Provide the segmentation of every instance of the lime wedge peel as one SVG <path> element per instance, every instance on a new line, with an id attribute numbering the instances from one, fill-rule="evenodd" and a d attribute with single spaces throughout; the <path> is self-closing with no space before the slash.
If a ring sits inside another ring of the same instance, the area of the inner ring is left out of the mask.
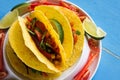
<path id="1" fill-rule="evenodd" d="M 87 17 L 83 22 L 83 27 L 86 33 L 93 38 L 98 40 L 102 39 L 106 36 L 106 32 L 104 31 L 99 27 L 97 27 L 97 25 L 89 19 Z"/>
<path id="2" fill-rule="evenodd" d="M 29 6 L 29 3 L 23 2 L 25 3 L 21 3 L 13 7 L 11 10 L 12 11 L 19 8 Z"/>

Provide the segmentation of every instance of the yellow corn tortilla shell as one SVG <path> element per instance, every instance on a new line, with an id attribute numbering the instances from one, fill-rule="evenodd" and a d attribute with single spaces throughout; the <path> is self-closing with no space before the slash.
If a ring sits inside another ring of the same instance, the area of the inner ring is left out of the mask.
<path id="1" fill-rule="evenodd" d="M 73 51 L 71 55 L 69 56 L 71 56 L 68 60 L 66 64 L 69 66 L 72 66 L 80 57 L 82 52 L 84 41 L 84 30 L 82 26 L 82 23 L 80 19 L 76 14 L 76 13 L 64 7 L 58 6 L 50 6 L 58 10 L 64 14 L 67 18 L 69 22 L 69 23 L 73 24 L 70 26 L 74 28 L 72 29 L 78 30 L 80 33 L 79 37 L 78 35 L 78 39 L 76 43 L 75 45 L 74 43 L 73 50 Z"/>
<path id="2" fill-rule="evenodd" d="M 50 35 L 51 35 L 52 39 L 54 39 L 55 43 L 55 45 L 56 43 L 60 51 L 59 50 L 60 57 L 61 55 L 61 60 L 60 65 L 55 66 L 41 53 L 35 44 L 30 35 L 26 29 L 25 23 L 23 18 L 19 17 L 18 19 L 21 26 L 23 38 L 24 40 L 24 42 L 27 48 L 28 47 L 29 48 L 40 62 L 43 63 L 50 69 L 54 70 L 56 68 L 53 69 L 53 67 L 55 67 L 60 70 L 62 70 L 64 68 L 65 64 L 65 52 L 63 47 L 58 37 L 59 36 L 55 36 L 58 35 L 55 31 L 45 15 L 40 11 L 35 11 L 31 13 L 30 16 L 30 17 L 35 18 L 36 18 L 45 25 L 45 27 Z"/>
<path id="3" fill-rule="evenodd" d="M 66 68 L 73 65 L 80 57 L 82 52 L 84 41 L 84 29 L 83 31 L 82 23 L 79 18 L 76 14 L 76 13 L 64 7 L 52 5 L 41 5 L 39 6 L 38 6 L 34 9 L 36 10 L 40 10 L 46 15 L 44 16 L 48 16 L 46 17 L 50 19 L 55 19 L 59 21 L 61 24 L 63 28 L 64 32 L 64 39 L 63 46 L 66 52 L 66 66 L 67 66 Z M 78 39 L 75 45 L 73 42 L 72 30 L 70 30 L 71 28 L 69 27 L 72 27 L 76 30 L 80 31 L 80 36 L 79 34 Z M 73 24 L 69 26 L 68 23 L 71 24 Z M 65 18 L 66 16 L 67 20 Z"/>
<path id="4" fill-rule="evenodd" d="M 59 10 L 54 8 L 49 5 L 40 5 L 41 6 L 37 6 L 35 9 L 36 11 L 39 10 L 37 11 L 42 11 L 48 19 L 54 19 L 58 21 L 62 26 L 64 33 L 64 39 L 62 44 L 64 49 L 66 53 L 65 55 L 66 57 L 66 62 L 68 58 L 69 59 L 71 57 L 73 50 L 73 39 L 71 27 L 69 22 L 66 16 L 64 16 L 64 14 L 60 11 Z"/>
<path id="5" fill-rule="evenodd" d="M 32 69 L 26 67 L 24 63 L 17 57 L 10 45 L 9 42 L 7 42 L 6 47 L 6 56 L 8 59 L 9 65 L 13 72 L 22 79 L 26 80 L 30 79 L 31 80 L 52 80 L 60 75 L 60 73 L 54 73 L 56 74 L 48 73 L 47 72 L 47 76 L 43 76 L 41 72 L 35 71 L 37 72 L 33 71 L 32 70 Z"/>
<path id="6" fill-rule="evenodd" d="M 44 72 L 53 73 L 59 72 L 59 70 L 54 67 L 54 65 L 45 58 L 43 56 L 41 57 L 44 62 L 41 62 L 33 53 L 30 49 L 26 47 L 23 37 L 21 28 L 18 21 L 15 21 L 10 28 L 8 34 L 8 39 L 12 48 L 16 54 L 19 59 L 25 64 L 30 67 L 36 70 Z M 28 42 L 29 43 L 31 43 L 29 39 Z M 25 33 L 24 33 L 25 35 L 27 34 Z M 25 38 L 28 39 L 28 37 Z"/>

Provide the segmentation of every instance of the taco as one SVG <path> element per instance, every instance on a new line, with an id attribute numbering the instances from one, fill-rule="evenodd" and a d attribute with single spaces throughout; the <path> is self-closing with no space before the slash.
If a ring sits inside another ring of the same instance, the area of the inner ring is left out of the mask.
<path id="1" fill-rule="evenodd" d="M 53 29 L 51 25 L 47 19 L 42 12 L 38 11 L 35 11 L 30 14 L 32 20 L 33 22 L 35 18 L 36 20 L 36 24 L 38 27 L 34 28 L 36 29 L 33 29 L 34 32 L 31 31 L 33 30 L 28 29 L 29 25 L 31 22 L 29 24 L 29 21 L 26 22 L 26 20 L 20 17 L 19 18 L 19 22 L 17 21 L 13 24 L 9 31 L 8 38 L 11 46 L 15 52 L 18 57 L 28 66 L 39 71 L 41 71 L 51 73 L 59 72 L 59 70 L 58 69 L 64 66 L 65 62 L 64 54 L 65 54 L 64 50 L 61 44 L 57 34 Z M 38 24 L 42 25 L 41 33 L 38 31 L 40 31 Z M 41 43 L 38 43 L 39 42 Z"/>
<path id="2" fill-rule="evenodd" d="M 64 7 L 52 5 L 41 5 L 39 6 L 38 6 L 34 9 L 37 10 L 42 11 L 49 20 L 54 19 L 56 19 L 62 26 L 64 33 L 64 39 L 62 44 L 64 49 L 65 49 L 66 53 L 66 65 L 67 67 L 71 66 L 79 59 L 82 52 L 84 40 L 84 31 L 82 27 L 82 23 L 79 18 L 76 14 L 76 13 Z"/>
<path id="3" fill-rule="evenodd" d="M 60 23 L 63 30 L 64 36 L 63 35 L 63 40 L 62 44 L 64 49 L 66 53 L 65 55 L 66 57 L 66 62 L 68 58 L 69 59 L 73 51 L 73 38 L 71 26 L 66 16 L 60 11 L 55 8 L 50 6 L 51 5 L 39 5 L 41 6 L 37 6 L 35 9 L 36 11 L 39 10 L 37 11 L 42 11 L 49 20 L 51 23 L 52 25 L 53 23 L 52 19 L 53 20 L 55 20 L 59 22 Z M 54 28 L 54 25 L 53 26 Z"/>
<path id="4" fill-rule="evenodd" d="M 67 65 L 70 66 L 74 64 L 80 57 L 83 49 L 84 43 L 84 30 L 82 26 L 82 23 L 80 19 L 75 12 L 64 7 L 58 6 L 51 6 L 57 9 L 63 13 L 67 18 L 71 26 L 73 35 L 74 43 L 73 49 L 73 53 L 71 54 L 69 59 L 68 60 Z"/>
<path id="5" fill-rule="evenodd" d="M 6 58 L 8 59 L 7 62 L 8 63 L 11 70 L 19 77 L 21 78 L 19 79 L 29 80 L 27 79 L 34 80 L 52 80 L 60 75 L 60 73 L 54 73 L 56 74 L 52 73 L 47 73 L 40 71 L 34 69 L 29 67 L 20 60 L 17 56 L 14 51 L 11 47 L 10 43 L 8 41 L 6 44 Z"/>
<path id="6" fill-rule="evenodd" d="M 8 55 L 10 61 L 11 59 L 11 65 L 15 66 L 15 63 L 17 63 L 21 60 L 20 64 L 22 64 L 15 67 L 18 72 L 22 73 L 22 71 L 26 73 L 23 75 L 29 78 L 32 79 L 31 74 L 37 76 L 43 80 L 47 78 L 42 79 L 43 76 L 37 74 L 36 72 L 35 75 L 32 71 L 34 70 L 38 72 L 46 73 L 49 76 L 47 80 L 59 75 L 60 75 L 60 72 L 65 70 L 71 66 L 79 59 L 82 52 L 84 40 L 84 31 L 82 27 L 82 24 L 78 16 L 72 11 L 66 8 L 58 6 L 48 5 L 39 5 L 41 6 L 37 6 L 33 12 L 30 12 L 27 16 L 23 17 L 25 18 L 19 17 L 17 21 L 13 23 L 13 24 L 9 31 L 8 36 L 9 41 L 10 45 L 14 52 L 13 54 L 10 54 L 8 49 Z M 16 57 L 16 62 L 12 61 L 12 56 L 9 56 L 12 55 L 15 57 Z M 24 66 L 27 66 L 30 72 L 30 74 L 27 74 L 26 67 Z M 20 67 L 24 69 L 19 69 Z"/>

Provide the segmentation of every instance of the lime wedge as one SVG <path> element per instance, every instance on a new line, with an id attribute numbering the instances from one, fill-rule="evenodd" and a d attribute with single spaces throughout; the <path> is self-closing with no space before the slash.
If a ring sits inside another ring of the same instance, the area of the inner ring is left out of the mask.
<path id="1" fill-rule="evenodd" d="M 106 36 L 106 32 L 101 29 L 101 28 L 96 26 L 90 19 L 86 18 L 83 22 L 83 27 L 86 33 L 92 37 L 92 38 L 97 39 L 99 40 L 104 38 Z"/>
<path id="2" fill-rule="evenodd" d="M 5 15 L 0 21 L 0 29 L 4 29 L 9 28 L 12 23 L 17 19 L 17 17 L 22 15 L 30 11 L 28 7 L 29 7 L 30 4 L 28 3 L 22 3 L 12 8 L 12 10 Z"/>
<path id="3" fill-rule="evenodd" d="M 17 18 L 18 14 L 19 15 L 17 10 L 13 10 L 15 11 L 9 12 L 0 20 L 0 29 L 5 29 L 9 27 Z"/>

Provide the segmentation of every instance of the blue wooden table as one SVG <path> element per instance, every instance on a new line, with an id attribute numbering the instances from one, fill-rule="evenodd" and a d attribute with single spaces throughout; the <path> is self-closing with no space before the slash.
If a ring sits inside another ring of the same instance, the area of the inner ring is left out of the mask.
<path id="1" fill-rule="evenodd" d="M 93 80 L 120 80 L 120 49 L 120 18 L 120 1 L 118 0 L 68 0 L 70 1 L 82 8 L 91 16 L 97 25 L 101 27 L 101 28 L 107 32 L 107 36 L 102 40 L 102 47 L 103 47 L 102 51 L 102 55 L 101 59 L 100 64 L 96 73 L 94 77 L 93 76 Z M 0 19 L 15 5 L 22 2 L 27 1 L 25 0 L 1 0 L 0 3 Z"/>

